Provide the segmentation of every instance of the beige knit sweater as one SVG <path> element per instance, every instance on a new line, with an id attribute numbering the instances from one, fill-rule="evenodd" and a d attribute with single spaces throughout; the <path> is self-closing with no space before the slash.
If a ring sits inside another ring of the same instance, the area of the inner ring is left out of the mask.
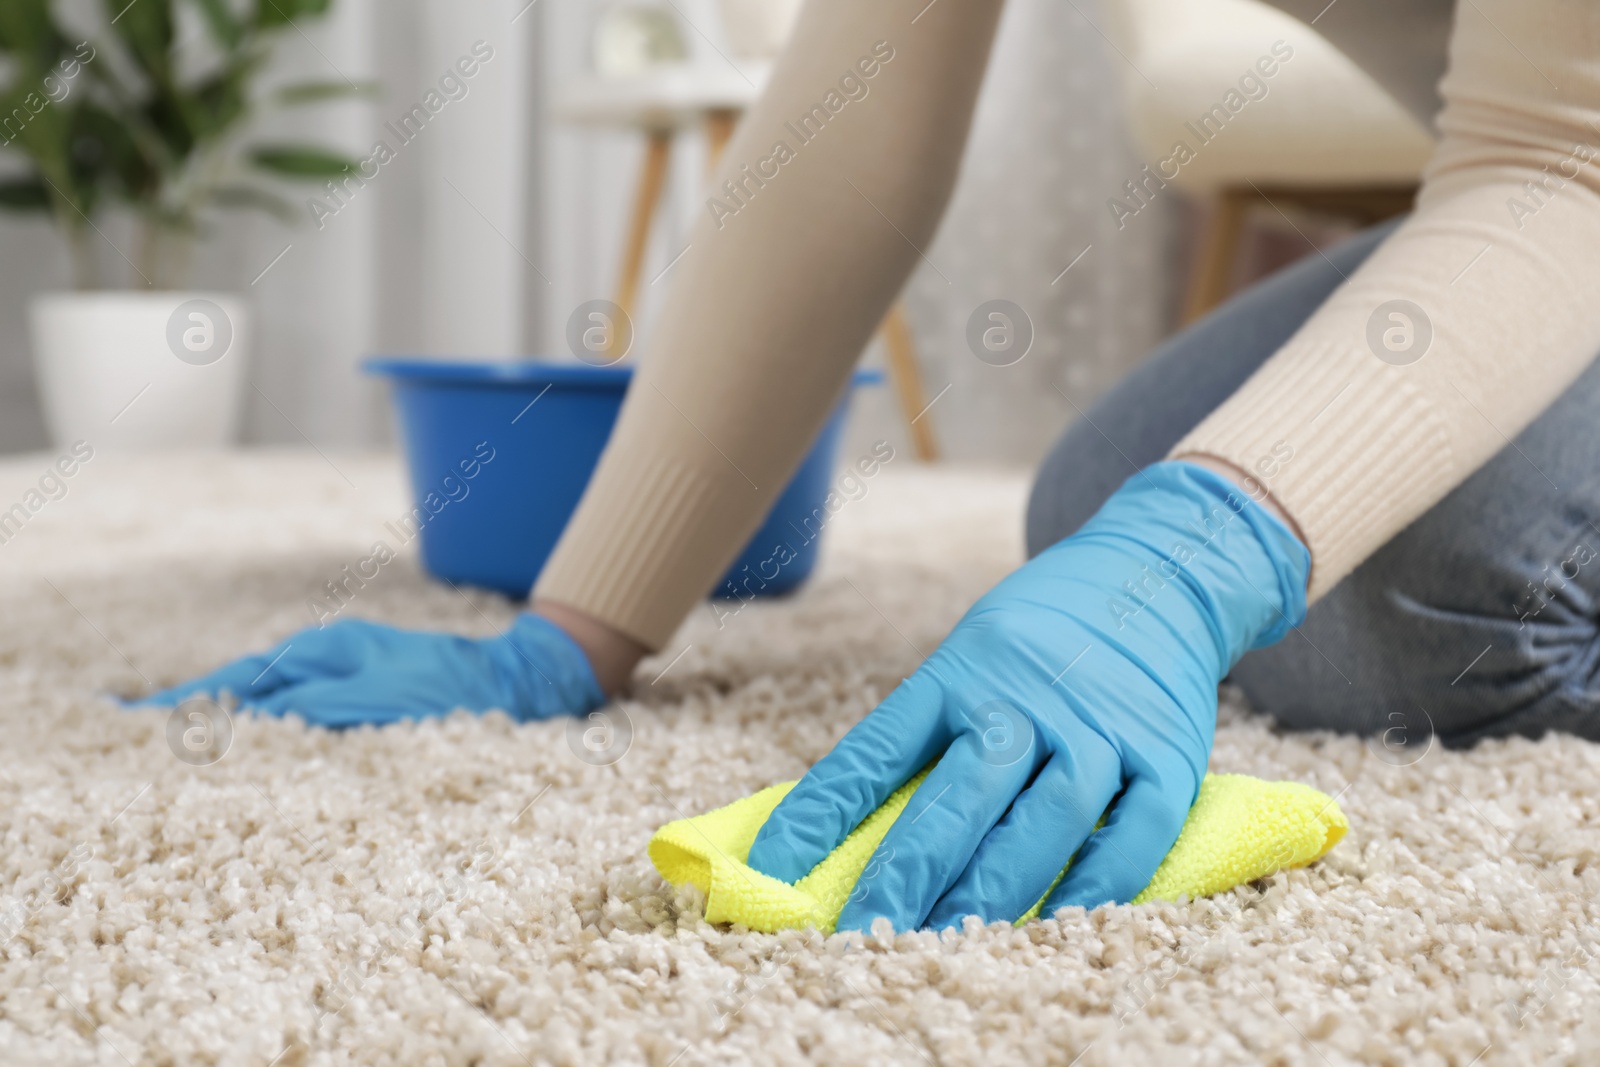
<path id="1" fill-rule="evenodd" d="M 740 125 L 714 183 L 734 212 L 707 210 L 675 275 L 673 292 L 598 472 L 534 591 L 538 597 L 575 607 L 652 647 L 660 649 L 753 533 L 841 393 L 852 365 L 931 238 L 953 183 L 1002 0 L 811 0 L 763 98 Z M 1310 596 L 1316 598 L 1493 455 L 1555 399 L 1600 349 L 1600 86 L 1600 6 L 1585 0 L 1465 0 L 1451 30 L 1437 146 L 1415 213 L 1239 391 L 1178 444 L 1173 457 L 1210 455 L 1258 476 L 1307 537 L 1313 560 Z M 1435 59 L 1399 63 L 1376 0 L 1343 0 L 1327 34 L 1415 111 L 1428 105 Z M 1397 9 L 1437 8 L 1441 0 L 1392 0 Z"/>

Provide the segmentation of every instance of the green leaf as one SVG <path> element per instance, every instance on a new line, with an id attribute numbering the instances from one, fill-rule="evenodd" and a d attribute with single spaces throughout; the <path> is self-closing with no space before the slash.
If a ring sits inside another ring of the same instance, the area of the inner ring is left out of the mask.
<path id="1" fill-rule="evenodd" d="M 226 0 L 195 0 L 212 32 L 213 36 L 230 51 L 238 48 L 244 35 L 244 26 L 234 14 Z"/>
<path id="2" fill-rule="evenodd" d="M 159 88 L 172 83 L 172 64 L 175 29 L 171 0 L 103 0 L 103 5 L 111 21 L 111 28 L 123 42 L 132 58 L 147 77 Z"/>
<path id="3" fill-rule="evenodd" d="M 264 212 L 287 224 L 297 221 L 299 214 L 296 208 L 287 200 L 263 189 L 242 185 L 219 186 L 212 190 L 209 197 L 211 202 L 222 207 L 238 209 L 251 209 Z"/>
<path id="4" fill-rule="evenodd" d="M 66 49 L 65 41 L 51 17 L 50 0 L 5 0 L 0 5 L 0 53 L 12 54 L 31 74 L 46 70 L 54 65 L 60 53 Z"/>
<path id="5" fill-rule="evenodd" d="M 329 9 L 331 0 L 257 0 L 255 24 L 258 28 L 285 26 L 302 17 L 315 17 L 325 14 Z"/>
<path id="6" fill-rule="evenodd" d="M 42 181 L 36 177 L 0 179 L 0 209 L 15 211 L 48 210 L 50 206 L 50 192 Z"/>
<path id="7" fill-rule="evenodd" d="M 0 153 L 9 148 L 32 163 L 31 169 L 0 181 L 0 208 L 50 210 L 67 225 L 76 226 L 114 197 L 163 226 L 190 226 L 196 198 L 182 186 L 207 153 L 219 150 L 251 118 L 260 97 L 254 86 L 281 33 L 263 34 L 328 14 L 333 0 L 86 0 L 99 9 L 103 36 L 95 41 L 105 58 L 85 62 L 53 16 L 68 0 L 0 0 L 0 126 L 19 106 L 24 112 L 11 131 L 0 131 Z M 320 147 L 296 144 L 263 144 L 247 157 L 257 174 L 296 179 L 342 178 L 357 171 L 356 161 Z M 292 204 L 272 193 L 270 183 L 247 181 L 198 192 L 204 206 L 261 210 L 286 219 L 296 213 Z M 334 80 L 293 84 L 275 94 L 278 104 L 299 105 L 373 93 L 377 87 Z M 215 54 L 216 64 L 197 74 L 180 76 L 179 15 L 203 23 L 201 47 Z M 86 84 L 42 107 L 39 100 L 46 77 L 70 58 L 81 67 Z"/>
<path id="8" fill-rule="evenodd" d="M 164 177 L 159 167 L 142 148 L 136 134 L 122 115 L 88 102 L 74 113 L 70 141 L 71 167 L 80 184 L 103 184 L 117 189 L 131 201 L 159 201 L 159 189 Z"/>
<path id="9" fill-rule="evenodd" d="M 284 106 L 298 106 L 328 100 L 355 96 L 374 97 L 379 94 L 379 83 L 370 81 L 353 83 L 340 81 L 313 81 L 298 83 L 282 87 L 274 95 L 275 102 Z"/>
<path id="10" fill-rule="evenodd" d="M 182 116 L 189 136 L 198 144 L 218 138 L 247 116 L 249 105 L 249 80 L 260 67 L 260 56 L 241 56 L 204 81 L 172 94 L 173 103 Z"/>
<path id="11" fill-rule="evenodd" d="M 249 154 L 250 160 L 258 167 L 281 176 L 295 178 L 320 178 L 341 177 L 356 171 L 356 161 L 330 151 L 310 146 L 272 145 L 254 148 Z"/>
<path id="12" fill-rule="evenodd" d="M 38 178 L 47 184 L 54 183 L 64 197 L 73 198 L 74 178 L 70 164 L 72 111 L 50 103 L 46 99 L 24 85 L 0 97 L 0 134 L 9 146 L 21 152 L 32 161 Z"/>

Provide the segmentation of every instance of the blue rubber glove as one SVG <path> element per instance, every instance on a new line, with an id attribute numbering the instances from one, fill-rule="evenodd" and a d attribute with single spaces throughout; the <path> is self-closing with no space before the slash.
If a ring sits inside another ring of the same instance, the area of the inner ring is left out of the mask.
<path id="1" fill-rule="evenodd" d="M 1206 771 L 1215 728 L 1217 685 L 1245 651 L 1277 641 L 1304 617 L 1310 554 L 1284 524 L 1227 479 L 1196 465 L 1167 461 L 1131 478 L 1082 529 L 1015 571 L 976 603 L 926 662 L 845 736 L 782 801 L 754 840 L 747 862 L 756 869 L 790 883 L 805 875 L 896 789 L 935 759 L 938 763 L 885 838 L 838 919 L 838 930 L 867 930 L 880 915 L 900 930 L 957 925 L 965 915 L 1012 922 L 1039 901 L 1076 852 L 1077 860 L 1046 902 L 1045 916 L 1062 906 L 1128 902 L 1146 886 L 1179 834 Z M 1105 827 L 1089 836 L 1104 812 Z"/>
<path id="2" fill-rule="evenodd" d="M 310 723 L 331 727 L 378 724 L 443 715 L 459 707 L 476 712 L 499 708 L 520 721 L 586 713 L 604 703 L 604 696 L 583 651 L 562 629 L 539 615 L 524 613 L 499 637 L 476 639 L 447 634 L 409 631 L 363 620 L 346 620 L 298 632 L 271 650 L 236 660 L 207 675 L 134 702 L 139 705 L 172 706 L 197 693 L 216 696 L 228 691 L 244 705 L 279 717 L 293 711 Z"/>

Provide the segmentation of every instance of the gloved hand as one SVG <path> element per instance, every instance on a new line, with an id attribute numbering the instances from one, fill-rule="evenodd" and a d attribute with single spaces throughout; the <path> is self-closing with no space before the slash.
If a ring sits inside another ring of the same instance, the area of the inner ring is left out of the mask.
<path id="1" fill-rule="evenodd" d="M 1177 838 L 1204 776 L 1215 730 L 1217 684 L 1245 651 L 1276 641 L 1303 618 L 1310 554 L 1283 523 L 1227 479 L 1197 465 L 1167 461 L 1132 477 L 1082 529 L 1015 571 L 975 604 L 927 661 L 846 735 L 779 804 L 749 849 L 749 866 L 791 884 L 806 874 L 893 791 L 932 761 L 938 761 L 865 869 L 838 921 L 838 930 L 869 930 L 875 917 L 888 917 L 897 930 L 958 925 L 963 916 L 1014 921 L 1040 899 L 1076 852 L 1072 868 L 1046 901 L 1045 916 L 1062 906 L 1128 902 L 1144 888 Z M 1105 827 L 1089 836 L 1104 812 Z"/>
<path id="2" fill-rule="evenodd" d="M 326 627 L 302 630 L 267 652 L 244 657 L 204 676 L 137 701 L 135 705 L 174 705 L 194 694 L 232 693 L 243 704 L 277 716 L 293 711 L 312 724 L 337 727 L 439 716 L 461 707 L 478 713 L 497 707 L 519 721 L 585 713 L 603 704 L 605 699 L 583 651 L 560 627 L 536 614 L 524 613 L 499 637 L 474 639 L 449 634 L 408 631 L 364 620 L 343 620 Z"/>

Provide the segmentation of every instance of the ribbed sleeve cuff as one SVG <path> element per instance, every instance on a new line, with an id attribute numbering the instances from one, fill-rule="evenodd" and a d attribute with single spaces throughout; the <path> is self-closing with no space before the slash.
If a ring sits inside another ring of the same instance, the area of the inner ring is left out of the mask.
<path id="1" fill-rule="evenodd" d="M 1224 460 L 1258 480 L 1305 534 L 1313 560 L 1307 601 L 1315 601 L 1419 513 L 1419 500 L 1429 507 L 1458 482 L 1445 420 L 1423 389 L 1408 378 L 1408 368 L 1387 365 L 1366 351 L 1321 342 L 1312 347 L 1291 343 L 1216 411 L 1174 446 L 1168 458 L 1208 456 Z"/>
<path id="2" fill-rule="evenodd" d="M 701 563 L 708 533 L 725 509 L 715 505 L 728 491 L 710 475 L 673 457 L 645 454 L 630 448 L 606 459 L 536 584 L 533 595 L 578 609 L 656 651 L 665 645 L 694 603 L 704 596 L 718 575 L 684 562 Z"/>

